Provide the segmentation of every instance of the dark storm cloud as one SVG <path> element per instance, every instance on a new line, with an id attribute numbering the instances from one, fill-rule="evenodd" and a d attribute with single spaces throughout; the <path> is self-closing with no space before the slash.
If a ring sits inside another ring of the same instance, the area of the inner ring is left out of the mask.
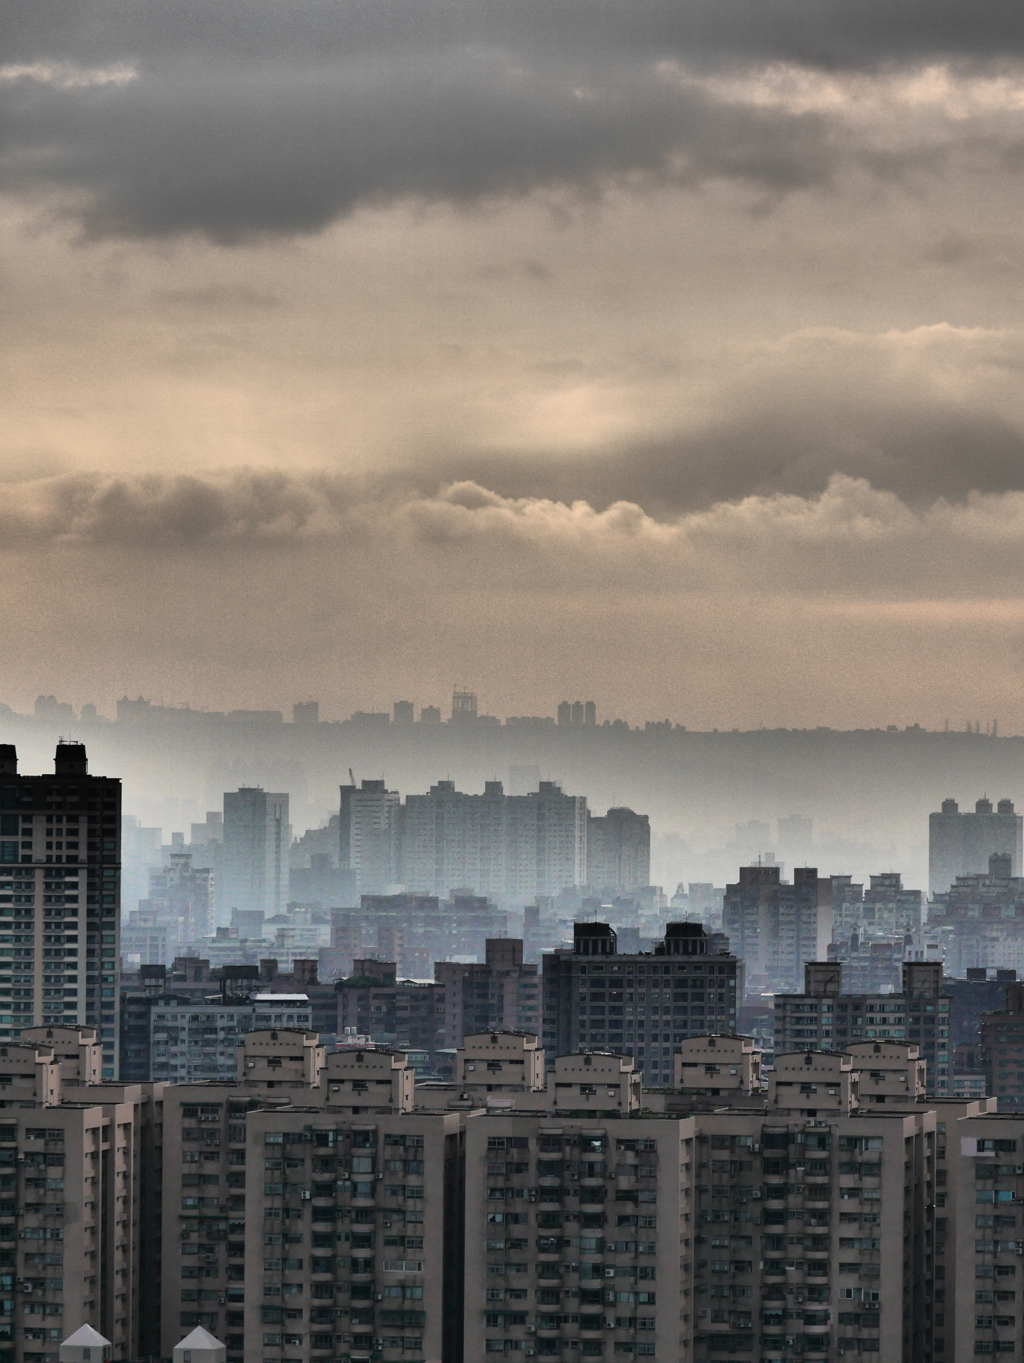
<path id="1" fill-rule="evenodd" d="M 788 60 L 834 68 L 869 68 L 892 61 L 1024 55 L 1024 19 L 1016 0 L 901 0 L 706 0 L 518 0 L 315 0 L 232 0 L 178 0 L 173 5 L 151 0 L 9 0 L 0 11 L 0 50 L 10 63 L 62 57 L 96 63 L 115 55 L 135 55 L 147 60 L 203 54 L 232 59 L 320 58 L 381 50 L 427 52 L 439 46 L 494 45 L 512 52 L 557 52 L 578 62 L 639 55 L 645 60 L 670 54 L 711 61 Z"/>
<path id="2" fill-rule="evenodd" d="M 871 149 L 821 115 L 728 103 L 693 84 L 671 79 L 666 64 L 710 71 L 783 60 L 843 70 L 940 57 L 962 62 L 1024 52 L 1024 22 L 1018 5 L 832 3 L 707 0 L 695 4 L 627 2 L 491 3 L 224 3 L 27 5 L 4 6 L 3 163 L 7 185 L 71 191 L 89 231 L 99 234 L 161 235 L 198 231 L 228 242 L 256 232 L 314 231 L 357 205 L 410 196 L 466 201 L 560 185 L 591 190 L 624 175 L 694 184 L 714 175 L 735 178 L 770 194 L 830 184 L 837 173 L 856 164 L 890 177 L 942 159 L 937 148 Z M 102 83 L 110 63 L 132 63 L 137 79 Z"/>
<path id="3" fill-rule="evenodd" d="M 254 232 L 314 231 L 357 205 L 411 196 L 466 201 L 490 195 L 519 195 L 541 186 L 595 187 L 606 177 L 635 173 L 691 184 L 713 175 L 736 177 L 774 193 L 831 181 L 837 160 L 850 161 L 855 147 L 840 148 L 821 117 L 715 106 L 701 95 L 653 78 L 631 80 L 607 72 L 596 88 L 581 90 L 559 69 L 514 70 L 494 52 L 438 56 L 426 70 L 419 62 L 286 69 L 280 66 L 185 69 L 173 75 L 143 73 L 139 80 L 120 87 L 52 90 L 10 82 L 6 103 L 8 184 L 24 189 L 42 185 L 83 191 L 90 196 L 82 215 L 90 233 L 157 235 L 199 230 L 227 242 Z"/>

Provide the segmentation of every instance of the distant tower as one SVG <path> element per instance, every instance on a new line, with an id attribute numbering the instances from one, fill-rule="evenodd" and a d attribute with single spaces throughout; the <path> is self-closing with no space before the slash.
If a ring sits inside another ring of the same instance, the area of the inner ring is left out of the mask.
<path id="1" fill-rule="evenodd" d="M 220 884 L 215 883 L 219 922 L 229 923 L 231 909 L 263 911 L 267 916 L 283 912 L 288 901 L 288 853 L 291 842 L 288 794 L 268 792 L 257 786 L 224 793 L 224 846 Z"/>
<path id="2" fill-rule="evenodd" d="M 593 700 L 585 701 L 584 710 L 584 727 L 596 727 L 596 705 Z"/>
<path id="3" fill-rule="evenodd" d="M 453 693 L 451 723 L 470 722 L 475 721 L 477 717 L 477 695 L 473 692 L 456 688 Z"/>
<path id="4" fill-rule="evenodd" d="M 573 727 L 582 727 L 584 720 L 584 707 L 582 701 L 575 701 L 572 705 L 571 716 L 572 714 L 571 722 Z"/>
<path id="5" fill-rule="evenodd" d="M 307 724 L 315 725 L 319 723 L 319 701 L 308 701 L 293 703 L 293 723 L 300 725 Z"/>
<path id="6" fill-rule="evenodd" d="M 572 723 L 572 704 L 568 701 L 563 701 L 558 705 L 557 712 L 557 724 L 561 727 L 569 727 Z"/>
<path id="7" fill-rule="evenodd" d="M 946 892 L 958 876 L 988 873 L 990 855 L 997 853 L 1011 856 L 1012 876 L 1021 875 L 1022 855 L 1022 816 L 1016 813 L 1012 801 L 1002 798 L 994 810 L 990 800 L 983 798 L 977 801 L 974 813 L 960 812 L 956 800 L 944 799 L 940 811 L 929 815 L 929 893 L 934 894 Z"/>
<path id="8" fill-rule="evenodd" d="M 414 703 L 411 701 L 395 701 L 393 704 L 393 722 L 397 725 L 413 724 L 414 720 Z"/>

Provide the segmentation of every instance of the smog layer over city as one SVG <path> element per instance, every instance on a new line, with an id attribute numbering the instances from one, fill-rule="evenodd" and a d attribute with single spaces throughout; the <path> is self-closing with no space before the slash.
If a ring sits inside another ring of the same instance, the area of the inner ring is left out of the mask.
<path id="1" fill-rule="evenodd" d="M 3 422 L 0 459 L 0 1363 L 483 1363 L 493 1355 L 656 1363 L 950 1363 L 1024 1352 L 1024 79 L 1024 10 L 1003 0 L 514 0 L 10 0 L 0 11 Z"/>

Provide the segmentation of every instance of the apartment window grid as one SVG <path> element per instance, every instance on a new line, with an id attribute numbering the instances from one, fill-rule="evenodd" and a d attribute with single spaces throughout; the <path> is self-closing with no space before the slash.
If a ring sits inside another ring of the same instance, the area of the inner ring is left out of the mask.
<path id="1" fill-rule="evenodd" d="M 655 1353 L 656 1308 L 657 1140 L 619 1139 L 593 1131 L 574 1135 L 498 1136 L 488 1138 L 486 1156 L 486 1240 L 488 1288 L 484 1316 L 487 1354 L 519 1352 L 533 1347 L 539 1357 L 554 1356 L 569 1348 L 585 1357 L 648 1356 Z M 531 1308 L 528 1278 L 531 1263 L 536 1273 L 536 1296 Z"/>

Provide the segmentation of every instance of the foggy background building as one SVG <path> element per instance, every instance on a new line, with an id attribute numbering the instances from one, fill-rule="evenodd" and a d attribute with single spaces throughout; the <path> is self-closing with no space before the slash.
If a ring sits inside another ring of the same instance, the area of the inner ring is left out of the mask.
<path id="1" fill-rule="evenodd" d="M 267 792 L 258 786 L 224 794 L 223 848 L 221 872 L 217 890 L 217 919 L 220 924 L 229 923 L 231 911 L 261 912 L 270 917 L 285 910 L 289 896 L 289 852 L 291 841 L 288 794 Z"/>
<path id="2" fill-rule="evenodd" d="M 1012 799 L 1001 799 L 995 809 L 987 796 L 976 801 L 974 812 L 961 812 L 955 799 L 944 799 L 940 811 L 929 816 L 929 891 L 932 895 L 947 891 L 959 876 L 984 873 L 989 867 L 991 854 L 1004 854 L 1010 857 L 1010 875 L 1021 875 L 1024 817 L 1015 813 Z"/>

